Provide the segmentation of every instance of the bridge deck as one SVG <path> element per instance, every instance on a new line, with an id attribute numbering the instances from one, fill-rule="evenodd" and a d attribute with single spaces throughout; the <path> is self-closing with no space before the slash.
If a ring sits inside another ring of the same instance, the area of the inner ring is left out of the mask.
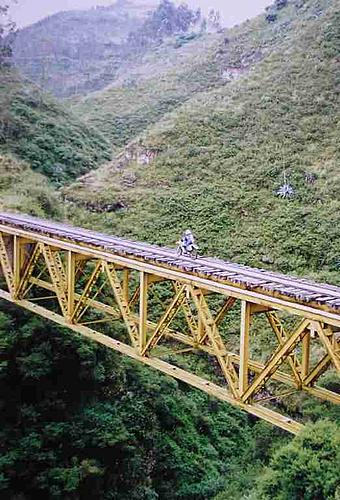
<path id="1" fill-rule="evenodd" d="M 340 405 L 340 394 L 315 384 L 329 368 L 340 374 L 340 287 L 244 266 L 213 258 L 201 257 L 194 259 L 177 255 L 174 249 L 133 241 L 24 215 L 0 213 L 0 268 L 1 280 L 0 297 L 144 363 L 190 384 L 222 400 L 233 404 L 290 432 L 298 433 L 302 424 L 266 407 L 272 399 L 280 399 L 298 391 Z M 162 360 L 162 356 L 172 354 L 176 357 L 204 355 L 208 361 L 213 360 L 214 377 L 209 373 L 202 377 Z M 266 349 L 266 362 L 253 344 L 260 327 L 273 337 Z M 119 320 L 125 327 L 127 342 L 112 325 Z M 161 291 L 165 291 L 163 304 L 154 309 L 153 299 Z M 239 322 L 239 344 L 235 345 L 234 328 Z M 230 324 L 223 321 L 229 314 Z M 259 321 L 253 321 L 253 315 L 257 315 Z M 288 391 L 282 393 L 282 384 Z"/>
<path id="2" fill-rule="evenodd" d="M 338 312 L 340 308 L 340 287 L 327 284 L 321 284 L 302 278 L 289 276 L 262 269 L 254 268 L 215 258 L 200 257 L 196 259 L 181 256 L 177 256 L 175 249 L 133 241 L 59 223 L 19 214 L 0 213 L 0 224 L 77 243 L 81 245 L 103 249 L 107 252 L 154 264 L 161 267 L 184 271 L 189 275 L 200 276 L 213 281 L 223 283 L 247 290 L 258 291 L 265 295 L 281 298 L 293 302 L 311 306 L 315 308 L 332 312 Z"/>

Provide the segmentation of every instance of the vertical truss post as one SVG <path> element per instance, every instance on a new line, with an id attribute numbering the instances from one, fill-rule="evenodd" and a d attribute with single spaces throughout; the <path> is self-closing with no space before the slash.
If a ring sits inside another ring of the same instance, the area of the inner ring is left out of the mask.
<path id="1" fill-rule="evenodd" d="M 73 316 L 75 300 L 75 255 L 72 251 L 68 251 L 67 256 L 67 287 L 68 309 L 68 318 L 71 322 L 72 315 Z"/>
<path id="2" fill-rule="evenodd" d="M 122 285 L 124 298 L 127 303 L 129 302 L 129 281 L 130 273 L 129 269 L 124 269 L 123 272 L 123 280 Z"/>
<path id="3" fill-rule="evenodd" d="M 241 303 L 241 314 L 240 337 L 240 352 L 239 375 L 239 386 L 240 394 L 244 393 L 248 386 L 248 380 L 249 348 L 249 336 L 251 317 L 251 306 L 249 302 L 242 300 Z"/>
<path id="4" fill-rule="evenodd" d="M 139 312 L 139 347 L 140 353 L 143 353 L 146 346 L 147 338 L 147 311 L 148 289 L 148 274 L 141 270 L 140 275 L 140 289 Z"/>
<path id="5" fill-rule="evenodd" d="M 201 314 L 198 314 L 198 320 L 197 335 L 198 343 L 202 343 L 205 337 L 205 333 L 204 324 Z M 200 310 L 202 310 L 204 297 L 203 296 L 201 293 L 199 296 L 198 294 L 198 299 L 200 307 L 199 311 Z"/>
<path id="6" fill-rule="evenodd" d="M 18 298 L 18 293 L 21 277 L 21 267 L 22 259 L 21 244 L 20 237 L 16 235 L 14 236 L 13 245 L 13 259 L 14 281 L 14 294 L 15 298 Z"/>
<path id="7" fill-rule="evenodd" d="M 12 296 L 14 296 L 14 292 L 15 288 L 13 270 L 7 250 L 6 246 L 5 241 L 2 234 L 0 232 L 0 263 L 7 285 L 9 291 Z"/>
<path id="8" fill-rule="evenodd" d="M 306 378 L 309 372 L 310 358 L 310 346 L 311 332 L 309 331 L 308 330 L 302 340 L 302 355 L 301 370 L 301 374 L 302 380 Z"/>

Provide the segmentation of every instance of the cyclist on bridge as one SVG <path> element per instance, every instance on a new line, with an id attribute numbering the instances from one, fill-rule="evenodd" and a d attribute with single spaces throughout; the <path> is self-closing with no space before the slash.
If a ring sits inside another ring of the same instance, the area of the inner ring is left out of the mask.
<path id="1" fill-rule="evenodd" d="M 177 251 L 178 255 L 187 255 L 192 257 L 195 258 L 197 257 L 197 251 L 198 247 L 195 243 L 194 237 L 192 233 L 188 228 L 183 234 L 180 241 L 178 243 L 177 241 L 178 245 Z"/>
<path id="2" fill-rule="evenodd" d="M 192 247 L 195 243 L 193 234 L 192 233 L 188 228 L 183 234 L 181 240 L 183 246 L 185 250 L 185 251 L 189 253 Z"/>

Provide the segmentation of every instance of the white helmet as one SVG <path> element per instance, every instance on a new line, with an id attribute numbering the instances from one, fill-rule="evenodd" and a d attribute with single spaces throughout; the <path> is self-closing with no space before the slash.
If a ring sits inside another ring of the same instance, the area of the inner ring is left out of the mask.
<path id="1" fill-rule="evenodd" d="M 183 233 L 186 235 L 191 235 L 192 234 L 190 230 L 188 229 Z"/>

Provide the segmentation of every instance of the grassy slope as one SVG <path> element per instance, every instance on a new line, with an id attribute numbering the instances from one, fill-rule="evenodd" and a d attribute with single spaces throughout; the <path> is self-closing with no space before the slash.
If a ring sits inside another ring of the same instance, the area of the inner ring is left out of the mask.
<path id="1" fill-rule="evenodd" d="M 146 54 L 141 59 L 140 64 L 121 68 L 116 81 L 110 86 L 104 90 L 87 96 L 74 106 L 74 111 L 83 116 L 89 124 L 97 128 L 117 147 L 121 147 L 137 134 L 144 130 L 149 124 L 155 122 L 172 108 L 180 104 L 195 92 L 213 85 L 216 79 L 216 67 L 202 64 L 200 54 L 204 50 L 208 56 L 215 54 L 218 41 L 216 37 L 204 37 L 190 44 L 179 49 L 174 49 L 173 40 Z"/>
<path id="2" fill-rule="evenodd" d="M 133 64 L 129 62 L 120 68 L 113 83 L 102 91 L 88 95 L 75 104 L 74 110 L 102 132 L 110 139 L 114 146 L 121 147 L 137 135 L 143 132 L 147 126 L 158 121 L 164 115 L 177 107 L 197 93 L 224 86 L 223 72 L 229 68 L 239 68 L 241 74 L 247 73 L 251 67 L 281 44 L 282 35 L 293 28 L 285 25 L 285 20 L 281 20 L 274 26 L 257 19 L 232 29 L 220 33 L 196 34 L 195 38 L 184 43 L 174 37 L 167 40 L 162 45 L 151 50 L 142 56 L 139 61 Z"/>
<path id="3" fill-rule="evenodd" d="M 103 87 L 111 82 L 117 69 L 126 55 L 127 50 L 124 43 L 129 33 L 140 27 L 148 12 L 156 7 L 157 2 L 150 0 L 136 2 L 125 0 L 106 7 L 61 12 L 45 18 L 38 22 L 19 31 L 14 41 L 13 53 L 15 63 L 24 75 L 56 95 L 65 97 L 79 93 L 85 93 Z"/>
<path id="4" fill-rule="evenodd" d="M 80 117 L 76 116 L 65 106 L 59 103 L 53 98 L 41 92 L 38 88 L 23 81 L 12 71 L 0 69 L 0 151 L 13 153 L 18 157 L 27 161 L 33 169 L 46 175 L 53 181 L 62 182 L 80 175 L 97 166 L 102 162 L 109 159 L 111 155 L 111 146 L 99 132 L 83 123 Z"/>
<path id="5" fill-rule="evenodd" d="M 205 251 L 253 264 L 261 264 L 264 257 L 274 260 L 272 267 L 305 274 L 309 272 L 337 281 L 335 262 L 340 250 L 337 246 L 338 201 L 339 185 L 337 169 L 339 154 L 337 142 L 337 106 L 334 91 L 337 72 L 334 52 L 337 44 L 335 7 L 316 18 L 312 8 L 287 28 L 301 30 L 296 36 L 284 26 L 288 19 L 296 17 L 292 9 L 282 12 L 278 25 L 268 25 L 259 19 L 238 30 L 244 45 L 233 45 L 234 51 L 230 56 L 242 58 L 244 47 L 254 47 L 261 36 L 266 47 L 280 44 L 281 50 L 269 55 L 240 80 L 225 86 L 214 83 L 215 89 L 196 96 L 144 134 L 143 143 L 162 152 L 150 167 L 141 167 L 134 164 L 120 174 L 111 167 L 87 178 L 84 189 L 81 181 L 70 189 L 74 198 L 100 199 L 111 201 L 123 199 L 129 207 L 114 214 L 91 214 L 72 206 L 68 215 L 80 225 L 104 228 L 111 232 L 130 235 L 162 243 L 173 243 L 182 228 L 191 225 L 200 237 L 200 244 Z M 25 165 L 6 155 L 0 159 L 1 205 L 58 218 L 62 217 L 59 201 L 42 176 Z M 223 498 L 241 498 L 240 489 L 248 492 L 257 471 L 252 457 L 226 476 L 228 481 L 234 481 Z M 283 165 L 290 170 L 298 195 L 294 201 L 281 201 L 273 196 L 273 189 L 278 186 Z M 263 460 L 262 427 L 266 446 L 273 442 L 274 430 L 259 422 L 257 447 L 261 453 L 256 466 Z M 107 189 L 95 193 L 97 174 L 106 179 Z M 316 174 L 317 178 L 313 185 L 305 182 L 305 171 Z M 173 461 L 182 465 L 184 456 L 176 455 Z M 137 132 L 132 129 L 121 144 Z M 126 182 L 129 173 L 134 175 L 134 182 Z M 53 443 L 54 450 L 60 449 L 60 440 Z M 203 409 L 204 418 L 212 411 Z M 35 432 L 43 432 L 35 423 Z M 324 415 L 324 406 L 320 406 L 320 414 Z M 156 392 L 152 386 L 152 402 Z M 143 409 L 150 407 L 143 400 Z M 109 103 L 114 109 L 114 97 Z"/>
<path id="6" fill-rule="evenodd" d="M 20 161 L 9 155 L 0 154 L 0 210 L 20 211 L 26 213 L 39 216 L 45 216 L 53 218 L 60 218 L 62 211 L 60 199 L 49 183 L 45 176 L 32 170 L 27 163 Z"/>
<path id="7" fill-rule="evenodd" d="M 256 47 L 261 36 L 275 47 L 265 58 L 240 79 L 205 93 L 198 94 L 144 134 L 143 143 L 162 152 L 148 168 L 132 164 L 123 172 L 115 171 L 112 165 L 78 182 L 67 191 L 74 200 L 95 199 L 114 202 L 123 201 L 126 208 L 113 214 L 85 216 L 81 222 L 91 226 L 104 224 L 109 231 L 162 243 L 173 244 L 182 229 L 189 226 L 197 233 L 202 251 L 260 267 L 269 263 L 271 268 L 293 273 L 307 274 L 339 283 L 340 245 L 338 235 L 340 186 L 337 166 L 339 161 L 339 108 L 337 99 L 339 31 L 338 1 L 311 1 L 298 9 L 294 4 L 281 11 L 277 23 L 269 26 L 262 17 L 245 25 L 244 32 Z M 282 173 L 285 168 L 296 191 L 295 200 L 280 200 L 272 193 L 282 183 Z M 106 188 L 95 192 L 98 176 L 106 181 Z M 133 174 L 133 183 L 124 182 L 128 173 Z M 72 208 L 80 219 L 82 212 Z M 110 104 L 113 109 L 115 101 L 113 96 Z"/>

